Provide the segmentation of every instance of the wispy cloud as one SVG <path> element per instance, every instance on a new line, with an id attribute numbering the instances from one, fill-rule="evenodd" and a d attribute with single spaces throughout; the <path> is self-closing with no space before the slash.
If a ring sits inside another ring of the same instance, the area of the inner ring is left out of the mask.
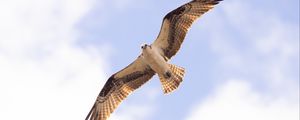
<path id="1" fill-rule="evenodd" d="M 95 4 L 99 5 L 100 9 L 105 9 L 104 1 L 84 0 L 52 0 L 40 1 L 30 0 L 24 1 L 18 0 L 0 1 L 0 13 L 1 19 L 0 26 L 0 74 L 0 94 L 2 95 L 0 105 L 0 119 L 11 120 L 17 119 L 46 120 L 60 120 L 64 119 L 77 120 L 81 120 L 85 117 L 106 80 L 109 75 L 105 74 L 108 68 L 107 56 L 113 49 L 108 45 L 96 45 L 90 44 L 78 45 L 83 41 L 79 39 L 81 34 L 77 26 L 81 19 L 92 10 Z M 121 105 L 119 110 L 115 111 L 111 119 L 120 119 L 124 120 L 143 119 L 149 116 L 153 110 L 151 105 L 131 104 L 126 103 Z M 120 3 L 112 3 L 120 9 L 125 8 L 131 0 Z M 147 97 L 155 97 L 156 91 L 144 89 Z"/>
<path id="2" fill-rule="evenodd" d="M 209 24 L 201 25 L 209 31 L 212 50 L 220 57 L 215 67 L 219 84 L 213 96 L 207 99 L 191 110 L 193 112 L 188 116 L 188 120 L 205 119 L 203 120 L 222 119 L 231 119 L 235 120 L 240 119 L 268 119 L 282 120 L 287 119 L 294 120 L 299 119 L 299 29 L 299 23 L 294 23 L 287 21 L 274 11 L 264 11 L 255 7 L 254 3 L 243 1 L 225 1 L 220 8 L 222 11 L 212 15 L 213 21 L 201 21 Z"/>
<path id="3" fill-rule="evenodd" d="M 110 119 L 113 120 L 131 120 L 135 119 L 144 120 L 147 118 L 152 114 L 154 109 L 153 109 L 154 107 L 150 105 L 136 104 L 125 104 L 125 106 L 121 106 L 125 109 L 120 108 L 122 109 L 118 108 L 121 110 L 117 110 L 114 114 L 113 113 Z"/>
<path id="4" fill-rule="evenodd" d="M 249 77 L 253 75 L 258 76 L 260 80 L 267 80 L 267 83 L 270 83 L 271 87 L 280 87 L 284 83 L 288 82 L 288 86 L 290 82 L 297 82 L 299 69 L 297 66 L 299 66 L 299 28 L 297 27 L 300 23 L 294 23 L 286 22 L 285 20 L 274 13 L 266 13 L 261 10 L 256 10 L 255 6 L 247 5 L 246 3 L 242 2 L 235 1 L 224 5 L 225 16 L 231 24 L 236 30 L 231 32 L 236 32 L 237 35 L 229 38 L 227 37 L 223 37 L 226 39 L 214 39 L 216 42 L 213 43 L 228 42 L 227 44 L 221 45 L 215 49 L 222 57 L 221 61 L 227 58 L 227 54 L 232 54 L 242 61 L 242 63 L 236 66 L 236 70 L 242 70 L 244 75 L 247 77 Z M 232 49 L 232 51 L 223 51 L 222 48 Z M 231 68 L 225 64 L 224 64 L 220 64 L 225 68 Z M 227 36 L 221 34 L 220 36 Z M 237 21 L 236 18 L 241 20 Z M 222 32 L 225 34 L 227 32 Z M 247 76 L 248 73 L 250 76 Z"/>
<path id="5" fill-rule="evenodd" d="M 88 111 L 105 80 L 106 57 L 102 53 L 107 52 L 103 47 L 99 49 L 92 45 L 81 46 L 77 45 L 79 33 L 75 26 L 80 20 L 89 10 L 92 6 L 94 1 L 84 0 L 56 0 L 40 1 L 30 0 L 24 1 L 20 0 L 0 1 L 0 13 L 1 17 L 0 28 L 0 83 L 0 91 L 1 95 L 0 110 L 1 114 L 0 119 L 10 120 L 17 119 L 48 120 L 71 119 L 75 120 L 84 118 Z M 94 85 L 90 83 L 96 83 L 99 85 Z"/>
<path id="6" fill-rule="evenodd" d="M 298 106 L 291 102 L 287 99 L 283 97 L 275 98 L 269 98 L 256 91 L 249 83 L 239 80 L 229 80 L 228 82 L 218 87 L 215 92 L 201 103 L 194 108 L 189 116 L 186 120 L 218 120 L 222 119 L 239 120 L 299 120 L 299 111 Z"/>

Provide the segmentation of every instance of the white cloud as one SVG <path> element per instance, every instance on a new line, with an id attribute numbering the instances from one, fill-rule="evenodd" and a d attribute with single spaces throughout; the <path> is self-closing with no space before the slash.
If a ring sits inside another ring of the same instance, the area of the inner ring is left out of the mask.
<path id="1" fill-rule="evenodd" d="M 241 80 L 229 80 L 228 82 L 218 88 L 215 93 L 206 99 L 199 105 L 194 108 L 189 116 L 186 120 L 222 120 L 220 119 L 229 120 L 299 120 L 299 103 L 292 103 L 285 98 L 269 98 L 261 94 L 254 90 L 250 84 L 246 82 L 242 82 Z"/>
<path id="2" fill-rule="evenodd" d="M 153 110 L 153 106 L 148 105 L 144 105 L 140 104 L 141 105 L 133 104 L 128 104 L 124 106 L 121 106 L 125 109 L 120 108 L 122 109 L 118 108 L 121 110 L 116 111 L 116 113 L 112 115 L 110 119 L 113 120 L 132 120 L 136 119 L 139 120 L 143 120 L 147 118 L 152 114 L 154 109 Z"/>
<path id="3" fill-rule="evenodd" d="M 95 2 L 94 0 L 43 0 L 45 1 L 29 0 L 25 1 L 19 0 L 5 0 L 0 2 L 0 35 L 0 92 L 1 96 L 0 109 L 1 114 L 0 119 L 7 120 L 23 119 L 38 120 L 80 120 L 84 119 L 107 78 L 105 71 L 108 68 L 106 60 L 108 53 L 111 49 L 110 46 L 104 45 L 100 46 L 88 45 L 82 46 L 78 45 L 80 32 L 76 27 L 76 25 L 93 6 Z M 120 118 L 125 119 L 143 118 L 151 113 L 151 107 L 147 106 L 142 107 L 131 105 L 126 108 L 126 115 L 121 111 L 114 113 L 112 119 Z"/>
<path id="4" fill-rule="evenodd" d="M 0 13 L 1 17 L 0 28 L 0 84 L 0 92 L 1 96 L 0 109 L 1 114 L 0 119 L 7 120 L 22 119 L 41 120 L 51 120 L 70 119 L 74 120 L 79 119 L 83 119 L 92 105 L 96 96 L 106 79 L 104 72 L 106 67 L 105 56 L 101 53 L 108 52 L 103 48 L 99 49 L 92 45 L 83 47 L 77 45 L 77 37 L 79 34 L 75 24 L 89 11 L 93 4 L 93 0 L 46 0 L 42 1 L 30 0 L 25 1 L 19 0 L 5 0 L 0 2 Z M 93 85 L 94 82 L 98 85 Z"/>
<path id="5" fill-rule="evenodd" d="M 117 0 L 113 0 L 111 1 L 115 8 L 120 10 L 124 10 L 125 8 L 131 6 L 129 5 L 133 5 L 131 4 L 136 1 L 131 0 L 121 0 L 123 1 Z"/>
<path id="6" fill-rule="evenodd" d="M 211 46 L 212 50 L 220 57 L 219 61 L 216 65 L 217 69 L 222 72 L 219 75 L 219 79 L 226 78 L 241 78 L 239 77 L 248 78 L 253 82 L 264 83 L 273 90 L 275 89 L 279 90 L 283 88 L 289 88 L 292 84 L 296 89 L 299 77 L 299 34 L 298 23 L 293 23 L 286 20 L 276 13 L 267 13 L 264 11 L 259 9 L 255 9 L 255 5 L 253 3 L 245 1 L 229 1 L 220 3 L 219 9 L 224 10 L 221 12 L 215 12 L 215 14 L 211 15 L 211 19 L 202 22 L 207 24 L 201 25 L 207 30 L 209 30 Z"/>
<path id="7" fill-rule="evenodd" d="M 218 82 L 226 84 L 217 86 L 215 93 L 192 109 L 187 120 L 212 120 L 216 119 L 245 120 L 299 120 L 299 27 L 299 23 L 292 23 L 282 18 L 274 11 L 271 13 L 258 9 L 250 1 L 224 1 L 219 7 L 224 11 L 212 15 L 213 21 L 204 21 L 208 23 L 202 26 L 211 31 L 211 45 L 212 49 L 220 58 L 215 68 L 218 72 Z M 232 78 L 238 78 L 232 81 Z"/>

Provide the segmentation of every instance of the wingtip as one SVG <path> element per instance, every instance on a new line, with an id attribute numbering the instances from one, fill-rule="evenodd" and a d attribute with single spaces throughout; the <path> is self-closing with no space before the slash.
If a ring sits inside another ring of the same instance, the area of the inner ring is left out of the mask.
<path id="1" fill-rule="evenodd" d="M 90 116 L 91 116 L 92 112 L 94 112 L 95 107 L 95 103 L 92 108 L 90 110 L 88 114 L 85 119 L 85 120 L 89 120 Z"/>
<path id="2" fill-rule="evenodd" d="M 224 0 L 213 0 L 211 1 L 213 5 L 215 5 Z"/>
<path id="3" fill-rule="evenodd" d="M 224 0 L 193 0 L 196 1 L 209 2 L 219 2 Z"/>
<path id="4" fill-rule="evenodd" d="M 224 0 L 193 0 L 196 1 L 210 4 L 215 5 Z"/>

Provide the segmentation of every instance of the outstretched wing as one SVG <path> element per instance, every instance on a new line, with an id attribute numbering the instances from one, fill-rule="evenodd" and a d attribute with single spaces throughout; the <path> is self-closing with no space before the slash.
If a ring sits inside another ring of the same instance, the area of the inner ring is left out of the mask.
<path id="1" fill-rule="evenodd" d="M 97 99 L 88 115 L 87 114 L 86 120 L 106 120 L 121 102 L 123 100 L 132 92 L 136 89 L 138 88 L 150 79 L 151 79 L 154 74 L 155 76 L 155 73 L 150 67 L 143 63 L 140 57 L 135 60 L 135 61 L 125 68 L 111 76 L 105 84 L 103 88 L 97 98 Z"/>
<path id="2" fill-rule="evenodd" d="M 203 14 L 209 10 L 213 8 L 214 5 L 218 4 L 218 3 L 223 0 L 195 0 L 183 5 L 167 14 L 164 18 L 160 32 L 156 40 L 154 41 L 153 45 L 161 49 L 161 54 L 166 56 L 169 59 L 176 54 L 180 47 L 187 33 L 193 22 Z"/>

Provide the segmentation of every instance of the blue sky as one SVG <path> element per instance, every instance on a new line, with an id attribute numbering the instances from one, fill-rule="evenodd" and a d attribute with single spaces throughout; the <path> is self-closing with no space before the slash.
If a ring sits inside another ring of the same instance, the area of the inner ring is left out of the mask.
<path id="1" fill-rule="evenodd" d="M 30 0 L 25 2 L 17 0 L 0 1 L 0 67 L 0 92 L 2 96 L 0 103 L 0 119 L 13 120 L 22 118 L 37 120 L 42 118 L 48 120 L 55 120 L 65 119 L 82 120 L 89 110 L 99 92 L 109 76 L 123 68 L 133 61 L 140 53 L 140 45 L 144 43 L 152 43 L 158 34 L 162 20 L 165 14 L 189 1 L 187 0 L 166 1 L 130 0 L 112 0 L 108 1 L 98 0 L 52 0 L 40 1 Z M 217 5 L 214 9 L 202 16 L 191 28 L 179 52 L 170 62 L 185 68 L 187 72 L 183 82 L 178 90 L 169 95 L 164 96 L 157 76 L 127 98 L 112 115 L 111 120 L 131 120 L 135 119 L 144 120 L 215 120 L 219 119 L 246 120 L 299 120 L 299 0 L 267 0 L 263 1 L 255 0 L 248 1 L 226 0 Z"/>

